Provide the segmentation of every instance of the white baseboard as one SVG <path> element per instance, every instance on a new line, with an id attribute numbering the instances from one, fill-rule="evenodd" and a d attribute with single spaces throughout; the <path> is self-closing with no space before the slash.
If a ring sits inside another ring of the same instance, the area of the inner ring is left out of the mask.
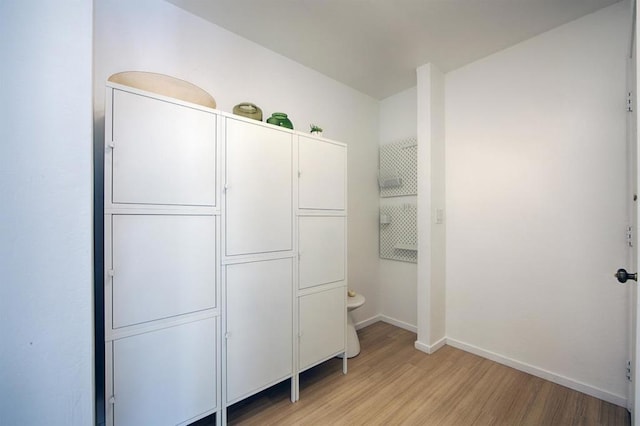
<path id="1" fill-rule="evenodd" d="M 414 344 L 414 346 L 416 349 L 428 354 L 431 354 L 431 347 L 428 345 L 424 343 L 417 340 L 416 340 Z"/>
<path id="2" fill-rule="evenodd" d="M 379 315 L 379 319 L 382 321 L 387 323 L 398 327 L 409 331 L 415 333 L 417 333 L 417 327 L 413 325 L 407 323 L 384 315 Z"/>
<path id="3" fill-rule="evenodd" d="M 407 323 L 384 315 L 380 314 L 367 319 L 357 322 L 355 325 L 356 330 L 358 330 L 380 321 L 390 324 L 417 334 L 417 327 L 413 325 Z"/>
<path id="4" fill-rule="evenodd" d="M 379 321 L 381 321 L 381 315 L 376 315 L 372 317 L 371 318 L 360 321 L 355 324 L 356 331 L 357 330 L 358 330 L 373 324 Z"/>
<path id="5" fill-rule="evenodd" d="M 622 407 L 627 407 L 627 398 L 623 396 L 617 395 L 595 387 L 537 367 L 532 365 L 515 360 L 454 339 L 446 338 L 445 340 L 448 345 L 482 357 L 552 382 L 595 397 Z M 416 341 L 416 348 L 420 349 L 418 346 Z"/>
<path id="6" fill-rule="evenodd" d="M 416 340 L 414 344 L 415 348 L 419 350 L 428 354 L 432 354 L 444 346 L 447 342 L 446 338 L 445 336 L 431 345 L 429 345 L 423 342 Z"/>

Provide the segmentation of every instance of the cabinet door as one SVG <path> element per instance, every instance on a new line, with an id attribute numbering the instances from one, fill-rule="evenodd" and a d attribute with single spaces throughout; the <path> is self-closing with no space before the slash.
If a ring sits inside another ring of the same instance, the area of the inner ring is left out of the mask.
<path id="1" fill-rule="evenodd" d="M 226 266 L 227 332 L 226 355 L 227 363 L 227 402 L 232 402 L 278 382 L 292 375 L 292 258 L 230 265 Z"/>
<path id="2" fill-rule="evenodd" d="M 346 309 L 345 287 L 341 287 L 299 297 L 299 328 L 300 332 L 299 361 L 301 371 L 336 354 L 345 350 Z"/>
<path id="3" fill-rule="evenodd" d="M 216 233 L 214 216 L 150 215 L 113 215 L 112 230 L 112 267 L 114 271 L 112 290 L 113 328 L 121 327 L 216 307 Z"/>
<path id="4" fill-rule="evenodd" d="M 332 143 L 307 137 L 299 136 L 299 168 L 300 172 L 299 185 L 299 209 L 340 210 L 345 210 L 346 188 L 346 147 Z"/>
<path id="5" fill-rule="evenodd" d="M 345 280 L 345 217 L 332 217 L 300 216 L 299 221 L 299 288 L 305 288 Z"/>
<path id="6" fill-rule="evenodd" d="M 287 132 L 227 118 L 226 125 L 226 197 L 226 255 L 233 255 L 292 250 L 292 181 L 292 135 Z"/>
<path id="7" fill-rule="evenodd" d="M 217 408 L 216 375 L 217 358 L 216 351 L 216 318 L 210 318 L 161 330 L 116 340 L 113 344 L 113 389 L 115 400 L 113 411 L 114 424 L 118 426 L 160 425 L 176 425 Z"/>
<path id="8" fill-rule="evenodd" d="M 216 115 L 204 111 L 118 90 L 113 90 L 113 138 L 112 203 L 211 206 L 216 205 Z"/>

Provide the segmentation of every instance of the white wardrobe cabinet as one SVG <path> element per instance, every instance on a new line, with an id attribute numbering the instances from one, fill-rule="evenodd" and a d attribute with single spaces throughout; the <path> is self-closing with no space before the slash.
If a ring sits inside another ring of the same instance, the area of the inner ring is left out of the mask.
<path id="1" fill-rule="evenodd" d="M 346 146 L 324 140 L 303 136 L 299 136 L 299 197 L 298 208 L 303 209 L 334 210 L 345 210 L 346 202 Z"/>
<path id="2" fill-rule="evenodd" d="M 109 82 L 106 93 L 105 136 L 104 260 L 105 338 L 105 380 L 106 420 L 107 426 L 146 425 L 185 425 L 214 413 L 221 417 L 221 394 L 220 291 L 219 287 L 220 263 L 219 235 L 220 231 L 218 129 L 218 114 L 211 109 L 167 98 Z"/>
<path id="3" fill-rule="evenodd" d="M 298 240 L 298 326 L 299 330 L 298 353 L 298 370 L 302 371 L 345 351 L 346 347 L 346 285 L 347 281 L 346 244 L 347 233 L 346 224 L 346 167 L 347 161 L 345 145 L 324 139 L 300 135 L 298 141 L 298 167 L 299 171 L 298 188 L 297 230 Z M 342 368 L 346 373 L 346 358 Z"/>
<path id="4" fill-rule="evenodd" d="M 112 181 L 113 189 L 110 201 L 114 203 L 137 204 L 216 206 L 216 148 L 216 116 L 209 112 L 117 89 L 112 91 L 111 129 L 112 137 L 107 143 L 106 149 L 112 151 Z"/>
<path id="5" fill-rule="evenodd" d="M 141 425 L 186 425 L 215 412 L 217 424 L 226 424 L 226 407 L 275 384 L 290 379 L 292 402 L 299 398 L 299 372 L 346 351 L 346 226 L 346 144 L 318 138 L 111 82 L 107 83 L 105 130 L 105 257 L 104 261 L 106 418 L 108 426 Z"/>
<path id="6" fill-rule="evenodd" d="M 228 265 L 226 267 L 226 344 L 227 402 L 231 403 L 290 377 L 293 373 L 292 368 L 292 322 L 293 260 L 289 258 Z"/>
<path id="7" fill-rule="evenodd" d="M 293 137 L 291 133 L 266 126 L 233 119 L 226 119 L 226 128 L 225 218 L 226 245 L 225 254 L 229 256 L 293 250 L 293 173 L 292 169 Z"/>

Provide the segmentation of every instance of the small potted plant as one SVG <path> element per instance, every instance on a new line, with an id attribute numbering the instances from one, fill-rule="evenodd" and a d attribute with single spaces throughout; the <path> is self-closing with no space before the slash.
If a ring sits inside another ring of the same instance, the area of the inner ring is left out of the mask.
<path id="1" fill-rule="evenodd" d="M 310 133 L 318 136 L 322 136 L 323 130 L 322 128 L 314 124 L 311 124 L 310 127 Z"/>

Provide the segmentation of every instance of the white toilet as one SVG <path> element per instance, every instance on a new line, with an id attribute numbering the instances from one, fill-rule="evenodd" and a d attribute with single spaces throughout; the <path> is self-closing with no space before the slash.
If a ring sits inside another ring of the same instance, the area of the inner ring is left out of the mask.
<path id="1" fill-rule="evenodd" d="M 360 345 L 353 318 L 352 319 L 351 311 L 360 307 L 365 303 L 365 298 L 362 294 L 357 294 L 351 298 L 351 296 L 347 297 L 347 309 L 348 313 L 347 330 L 347 358 L 351 358 L 357 356 L 360 352 Z"/>

